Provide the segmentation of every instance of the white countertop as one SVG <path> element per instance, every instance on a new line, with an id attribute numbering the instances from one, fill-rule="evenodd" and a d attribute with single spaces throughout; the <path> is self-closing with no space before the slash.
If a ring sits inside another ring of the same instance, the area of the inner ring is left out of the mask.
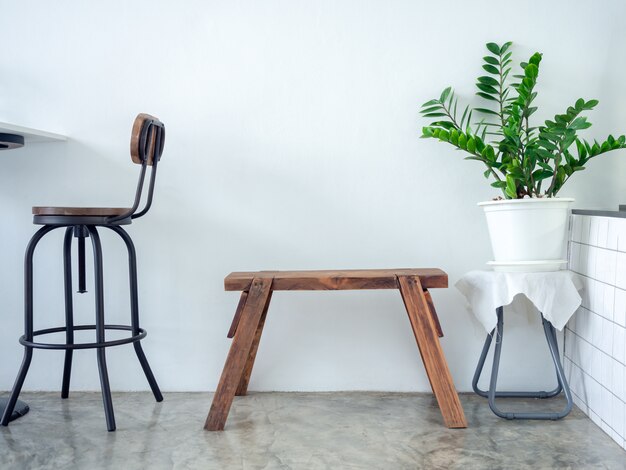
<path id="1" fill-rule="evenodd" d="M 0 133 L 16 134 L 19 135 L 24 136 L 25 144 L 43 142 L 66 141 L 67 137 L 63 135 L 46 131 L 26 127 L 8 123 L 0 122 Z"/>

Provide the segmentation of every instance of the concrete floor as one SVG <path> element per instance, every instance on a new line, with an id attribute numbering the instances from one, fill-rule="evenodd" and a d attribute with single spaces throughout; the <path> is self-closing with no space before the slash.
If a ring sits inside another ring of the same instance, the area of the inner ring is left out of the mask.
<path id="1" fill-rule="evenodd" d="M 99 393 L 74 393 L 67 401 L 52 393 L 25 393 L 20 397 L 30 405 L 31 412 L 0 431 L 0 469 L 38 468 L 77 469 L 187 469 L 365 469 L 582 468 L 626 469 L 626 453 L 576 408 L 562 421 L 505 421 L 492 414 L 485 399 L 472 395 L 460 396 L 470 425 L 467 429 L 451 430 L 444 428 L 436 403 L 430 394 L 343 392 L 338 393 L 254 393 L 246 397 L 236 398 L 224 432 L 205 432 L 202 427 L 213 395 L 205 393 L 167 393 L 163 403 L 156 404 L 149 393 L 117 393 L 113 396 L 118 430 L 113 433 L 106 432 L 101 397 Z M 559 408 L 564 403 L 556 398 L 551 403 L 534 401 L 529 403 Z M 528 409 L 528 405 L 506 399 L 518 409 Z"/>

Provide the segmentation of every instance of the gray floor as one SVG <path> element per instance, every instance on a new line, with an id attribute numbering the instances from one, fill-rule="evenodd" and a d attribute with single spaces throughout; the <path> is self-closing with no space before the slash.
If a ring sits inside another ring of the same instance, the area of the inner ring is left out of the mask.
<path id="1" fill-rule="evenodd" d="M 503 421 L 491 413 L 485 400 L 474 395 L 461 395 L 469 425 L 469 429 L 451 430 L 444 428 L 432 395 L 420 394 L 342 392 L 338 393 L 258 393 L 235 399 L 225 432 L 206 432 L 201 429 L 213 395 L 198 393 L 167 393 L 162 404 L 155 403 L 149 393 L 116 393 L 114 399 L 118 429 L 114 434 L 106 432 L 100 394 L 94 393 L 73 393 L 69 400 L 61 400 L 56 393 L 24 393 L 21 398 L 31 405 L 31 413 L 0 430 L 0 469 L 34 468 L 127 469 L 141 468 L 256 469 L 328 469 L 573 468 L 626 468 L 626 453 L 576 408 L 564 421 Z M 550 403 L 535 401 L 530 404 L 557 407 L 563 403 L 557 399 Z M 516 409 L 528 409 L 521 402 Z"/>

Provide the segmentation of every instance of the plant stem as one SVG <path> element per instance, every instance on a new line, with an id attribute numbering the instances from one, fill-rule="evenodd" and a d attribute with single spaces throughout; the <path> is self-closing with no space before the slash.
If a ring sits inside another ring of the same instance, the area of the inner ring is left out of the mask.
<path id="1" fill-rule="evenodd" d="M 504 99 L 503 94 L 504 90 L 503 89 L 504 81 L 503 70 L 502 57 L 502 53 L 500 53 L 499 56 L 499 107 L 500 113 L 499 111 L 502 127 L 505 127 L 504 113 L 503 104 Z"/>
<path id="2" fill-rule="evenodd" d="M 441 102 L 444 111 L 449 119 L 450 119 L 452 123 L 458 131 L 462 132 L 461 128 L 460 127 L 455 118 L 447 107 L 445 103 L 446 102 L 442 103 Z"/>

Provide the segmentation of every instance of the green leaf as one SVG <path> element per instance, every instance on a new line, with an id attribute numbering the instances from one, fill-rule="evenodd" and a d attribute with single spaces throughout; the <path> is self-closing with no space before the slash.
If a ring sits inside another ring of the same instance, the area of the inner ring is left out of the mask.
<path id="1" fill-rule="evenodd" d="M 491 186 L 496 188 L 500 188 L 502 189 L 507 187 L 507 182 L 503 181 L 497 181 L 492 183 L 491 182 Z M 486 173 L 490 173 L 488 170 Z"/>
<path id="2" fill-rule="evenodd" d="M 422 115 L 425 117 L 443 117 L 448 115 L 444 113 L 434 112 L 433 113 L 429 113 Z"/>
<path id="3" fill-rule="evenodd" d="M 487 85 L 494 86 L 499 86 L 500 84 L 497 80 L 491 77 L 487 76 L 480 76 L 482 77 L 478 77 L 477 81 L 480 83 Z"/>
<path id="4" fill-rule="evenodd" d="M 580 116 L 582 117 L 578 117 L 570 124 L 569 129 L 579 130 L 586 129 L 590 127 L 591 127 L 591 123 L 587 122 L 585 117 Z"/>
<path id="5" fill-rule="evenodd" d="M 537 182 L 546 179 L 551 178 L 553 175 L 553 171 L 548 171 L 544 169 L 543 169 L 533 172 L 533 179 Z"/>
<path id="6" fill-rule="evenodd" d="M 529 78 L 530 79 L 536 79 L 538 75 L 538 66 L 532 63 L 530 63 L 525 69 L 525 77 Z"/>
<path id="7" fill-rule="evenodd" d="M 558 149 L 558 147 L 551 142 L 540 138 L 537 142 L 539 145 L 546 149 L 550 151 L 554 151 Z"/>
<path id="8" fill-rule="evenodd" d="M 467 138 L 464 133 L 459 133 L 458 138 L 458 147 L 459 147 L 464 150 L 467 148 Z"/>
<path id="9" fill-rule="evenodd" d="M 435 105 L 441 105 L 440 101 L 435 99 L 431 99 L 433 100 L 428 101 L 421 106 L 423 107 L 427 107 Z"/>
<path id="10" fill-rule="evenodd" d="M 589 155 L 592 156 L 597 156 L 600 152 L 600 147 L 598 143 L 596 141 L 591 148 L 590 152 L 589 150 Z"/>
<path id="11" fill-rule="evenodd" d="M 431 126 L 439 126 L 449 130 L 450 129 L 455 127 L 455 126 L 452 122 L 448 121 L 436 121 L 432 123 L 431 122 Z"/>
<path id="12" fill-rule="evenodd" d="M 500 64 L 499 60 L 497 58 L 490 56 L 486 56 L 482 59 L 487 63 L 495 66 L 499 66 Z"/>
<path id="13" fill-rule="evenodd" d="M 429 113 L 436 112 L 442 109 L 442 107 L 440 106 L 434 106 L 420 110 L 420 113 L 425 114 Z"/>
<path id="14" fill-rule="evenodd" d="M 506 184 L 505 195 L 509 198 L 513 199 L 517 198 L 517 191 L 516 182 L 514 178 L 509 174 L 507 174 L 506 177 Z"/>
<path id="15" fill-rule="evenodd" d="M 487 85 L 481 83 L 477 83 L 476 86 L 482 91 L 487 93 L 496 95 L 498 94 L 498 90 L 496 90 L 493 86 Z"/>
<path id="16" fill-rule="evenodd" d="M 486 44 L 486 48 L 492 53 L 496 55 L 500 55 L 500 47 L 495 43 L 491 42 Z"/>
<path id="17" fill-rule="evenodd" d="M 476 150 L 476 142 L 474 138 L 472 137 L 471 137 L 467 140 L 467 144 L 466 146 L 467 150 L 471 153 L 474 153 Z"/>
<path id="18" fill-rule="evenodd" d="M 494 162 L 495 160 L 495 153 L 493 147 L 490 146 L 490 145 L 485 147 L 481 153 L 482 156 L 484 157 L 489 161 Z"/>
<path id="19" fill-rule="evenodd" d="M 590 110 L 594 108 L 599 102 L 598 100 L 589 100 L 591 101 L 587 101 L 584 106 L 583 109 L 588 110 Z"/>
<path id="20" fill-rule="evenodd" d="M 534 53 L 529 60 L 529 64 L 533 64 L 536 66 L 538 66 L 542 58 L 542 54 L 538 52 Z"/>
<path id="21" fill-rule="evenodd" d="M 509 48 L 513 43 L 510 41 L 503 44 L 500 49 L 500 54 L 504 54 Z"/>
<path id="22" fill-rule="evenodd" d="M 449 138 L 450 143 L 456 146 L 457 144 L 458 146 L 458 140 L 459 134 L 457 130 L 456 129 L 452 129 L 450 132 L 450 140 Z"/>
<path id="23" fill-rule="evenodd" d="M 474 110 L 482 113 L 487 114 L 498 116 L 499 116 L 499 113 L 485 108 L 474 108 Z"/>
<path id="24" fill-rule="evenodd" d="M 578 139 L 576 139 L 576 143 L 578 154 L 579 160 L 584 160 L 587 156 L 587 151 L 583 143 Z"/>
<path id="25" fill-rule="evenodd" d="M 442 92 L 440 96 L 440 100 L 438 100 L 442 103 L 445 102 L 449 95 L 452 90 L 452 88 L 450 87 L 446 87 Z"/>
<path id="26" fill-rule="evenodd" d="M 478 92 L 475 94 L 485 99 L 492 101 L 498 101 L 496 98 L 486 93 L 482 92 Z"/>
<path id="27" fill-rule="evenodd" d="M 476 145 L 476 149 L 478 153 L 480 153 L 484 150 L 485 146 L 485 145 L 482 139 L 478 136 L 476 136 L 475 139 Z"/>
<path id="28" fill-rule="evenodd" d="M 484 70 L 492 74 L 499 75 L 499 70 L 495 67 L 492 65 L 488 64 L 484 64 L 482 67 Z"/>
<path id="29" fill-rule="evenodd" d="M 530 107 L 524 112 L 525 117 L 529 117 L 534 113 L 536 112 L 538 108 L 536 107 Z"/>

